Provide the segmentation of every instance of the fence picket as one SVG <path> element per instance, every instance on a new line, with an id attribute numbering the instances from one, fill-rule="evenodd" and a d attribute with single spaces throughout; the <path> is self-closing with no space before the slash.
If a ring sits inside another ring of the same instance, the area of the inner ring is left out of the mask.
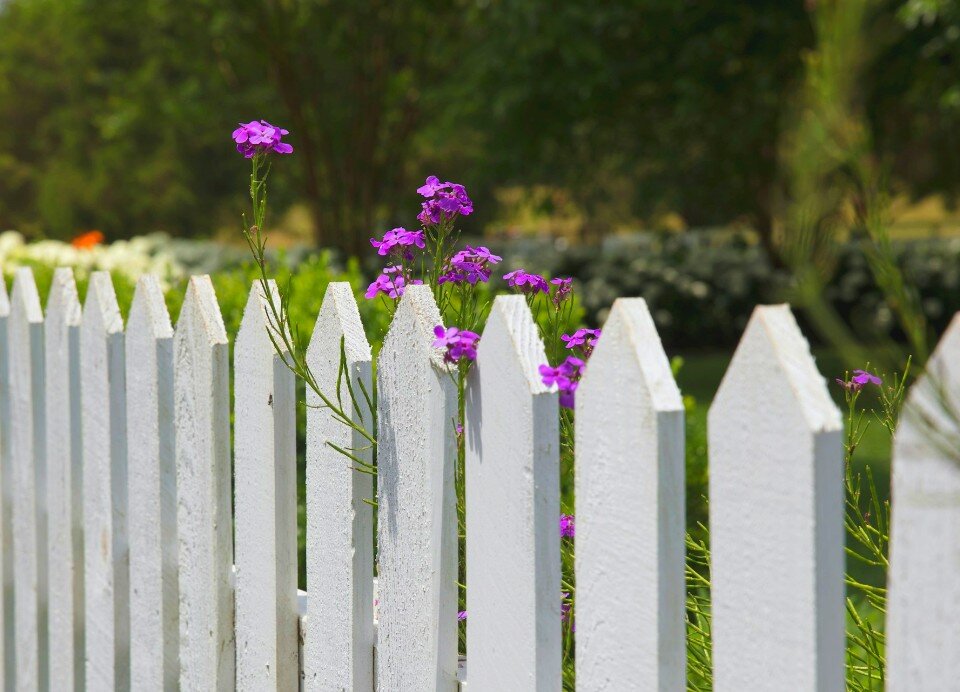
<path id="1" fill-rule="evenodd" d="M 711 571 L 714 686 L 717 691 L 767 688 L 772 680 L 789 680 L 792 690 L 842 690 L 844 685 L 843 484 L 842 421 L 788 306 L 759 306 L 754 312 L 709 411 Z"/>
<path id="2" fill-rule="evenodd" d="M 13 523 L 17 688 L 21 690 L 46 689 L 48 644 L 46 629 L 47 580 L 46 569 L 46 533 L 44 391 L 43 315 L 32 272 L 28 267 L 16 270 L 12 293 L 8 336 L 9 340 L 11 449 L 14 482 Z"/>
<path id="3" fill-rule="evenodd" d="M 48 517 L 49 631 L 50 652 L 50 690 L 82 690 L 84 669 L 83 550 L 81 413 L 80 390 L 80 335 L 81 311 L 73 270 L 59 267 L 54 273 L 48 300 L 45 326 L 46 430 Z"/>
<path id="4" fill-rule="evenodd" d="M 955 654 L 960 643 L 960 585 L 956 579 L 960 566 L 960 420 L 960 312 L 944 334 L 922 377 L 911 387 L 894 441 L 892 475 L 893 508 L 890 543 L 889 594 L 887 630 L 888 689 L 892 691 L 954 689 L 960 676 L 960 662 Z"/>
<path id="5" fill-rule="evenodd" d="M 237 686 L 240 691 L 289 690 L 298 685 L 297 546 L 297 508 L 295 438 L 295 378 L 276 352 L 267 329 L 272 329 L 264 288 L 258 280 L 252 286 L 235 345 L 235 531 Z M 273 281 L 267 285 L 278 305 L 281 298 Z"/>
<path id="6" fill-rule="evenodd" d="M 177 521 L 179 580 L 180 689 L 232 691 L 235 679 L 234 646 L 234 602 L 231 580 L 233 557 L 231 503 L 228 340 L 210 276 L 191 276 L 174 335 L 174 408 L 177 479 Z"/>
<path id="7" fill-rule="evenodd" d="M 577 690 L 627 689 L 635 685 L 660 690 L 686 690 L 684 546 L 685 536 L 685 472 L 684 411 L 682 401 L 647 305 L 641 297 L 616 300 L 576 395 L 576 561 Z"/>
<path id="8" fill-rule="evenodd" d="M 438 352 L 432 346 L 434 327 L 442 321 L 430 287 L 416 285 L 407 287 L 381 349 L 378 362 L 378 522 L 379 610 L 376 665 L 377 689 L 386 692 L 430 689 L 442 692 L 456 689 L 457 655 L 456 613 L 457 537 L 453 462 L 455 451 L 454 422 L 457 406 L 456 387 Z"/>
<path id="9" fill-rule="evenodd" d="M 85 679 L 88 690 L 129 689 L 129 606 L 127 516 L 127 469 L 124 343 L 123 323 L 109 273 L 99 271 L 91 274 L 81 323 L 81 381 L 83 460 L 83 510 L 85 542 L 84 548 L 85 634 L 86 656 Z"/>
<path id="10" fill-rule="evenodd" d="M 334 689 L 373 689 L 373 512 L 367 501 L 372 499 L 373 486 L 371 474 L 354 469 L 358 465 L 332 447 L 336 445 L 369 465 L 373 459 L 370 442 L 335 418 L 329 408 L 322 408 L 323 401 L 308 387 L 307 392 L 307 457 L 306 480 L 307 527 L 307 586 L 310 597 L 309 612 L 304 624 L 306 636 L 304 646 L 305 690 L 318 692 Z M 336 282 L 328 284 L 306 357 L 319 389 L 358 425 L 373 432 L 373 414 L 366 404 L 360 383 L 371 394 L 371 354 L 350 283 Z M 341 347 L 344 357 L 344 370 L 341 374 Z"/>
<path id="11" fill-rule="evenodd" d="M 466 445 L 467 611 L 469 683 L 474 690 L 500 689 L 559 690 L 561 686 L 561 656 L 559 498 L 559 439 L 557 394 L 542 383 L 538 367 L 548 361 L 535 324 L 523 296 L 498 296 L 495 300 L 480 343 L 476 364 L 469 377 L 465 427 Z"/>
<path id="12" fill-rule="evenodd" d="M 3 668 L 1 677 L 6 690 L 13 689 L 16 676 L 14 610 L 14 577 L 12 508 L 14 495 L 12 461 L 10 450 L 11 427 L 10 414 L 9 358 L 8 326 L 10 307 L 5 281 L 0 275 L 0 535 L 0 575 L 2 579 L 2 597 L 0 601 L 0 615 L 3 619 L 0 643 L 2 650 L 0 654 L 0 664 Z"/>
<path id="13" fill-rule="evenodd" d="M 178 620 L 176 510 L 176 470 L 174 453 L 173 402 L 173 332 L 160 284 L 155 276 L 143 275 L 137 283 L 128 319 L 126 341 L 127 428 L 128 441 L 131 637 L 131 684 L 133 689 L 175 689 L 179 678 L 178 661 Z"/>

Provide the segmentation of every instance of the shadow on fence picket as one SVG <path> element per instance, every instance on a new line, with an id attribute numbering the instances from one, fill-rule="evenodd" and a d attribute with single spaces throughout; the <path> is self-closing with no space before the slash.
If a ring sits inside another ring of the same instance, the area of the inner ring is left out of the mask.
<path id="1" fill-rule="evenodd" d="M 372 388 L 373 361 L 349 284 L 329 284 L 307 355 L 319 384 L 363 428 L 378 424 L 378 476 L 360 472 L 334 446 L 369 464 L 372 450 L 362 436 L 331 417 L 311 392 L 307 402 L 307 595 L 296 591 L 295 380 L 272 349 L 260 283 L 253 285 L 234 351 L 235 428 L 231 447 L 228 339 L 209 277 L 192 277 L 174 329 L 155 278 L 140 280 L 125 331 L 108 273 L 93 273 L 82 312 L 71 270 L 56 270 L 44 318 L 31 271 L 20 269 L 10 298 L 0 289 L 0 552 L 3 680 L 7 689 L 110 689 L 293 690 L 347 689 L 393 691 L 466 689 L 465 669 L 457 653 L 457 534 L 453 480 L 456 387 L 431 340 L 440 316 L 429 287 L 411 286 L 400 304 L 377 361 L 378 412 L 350 404 L 344 386 Z M 757 307 L 709 413 L 715 688 L 721 690 L 759 688 L 776 679 L 792 681 L 791 689 L 840 689 L 844 683 L 842 421 L 788 306 Z M 642 298 L 616 300 L 579 392 L 576 406 L 577 690 L 685 689 L 684 608 L 684 410 L 653 322 Z M 468 642 L 472 690 L 559 690 L 561 643 L 557 394 L 537 374 L 545 351 L 523 298 L 497 297 L 466 389 Z M 960 465 L 909 421 L 895 445 L 893 539 L 890 608 L 890 689 L 946 688 L 960 673 L 950 654 L 959 641 Z M 959 404 L 960 317 L 955 319 L 932 361 L 942 399 Z M 933 379 L 918 383 L 907 405 L 945 429 L 957 422 L 930 413 Z M 373 483 L 379 505 L 374 559 Z"/>

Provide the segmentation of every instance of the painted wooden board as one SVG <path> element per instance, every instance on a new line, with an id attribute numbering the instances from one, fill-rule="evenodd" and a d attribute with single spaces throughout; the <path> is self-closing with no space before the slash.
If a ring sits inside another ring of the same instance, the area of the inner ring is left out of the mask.
<path id="1" fill-rule="evenodd" d="M 174 447 L 173 332 L 160 283 L 154 275 L 143 275 L 137 283 L 127 324 L 126 347 L 127 421 L 128 446 L 131 633 L 131 683 L 134 690 L 176 689 L 179 679 L 178 588 L 176 518 L 176 471 Z"/>
<path id="2" fill-rule="evenodd" d="M 457 650 L 456 615 L 457 554 L 454 479 L 456 388 L 438 351 L 432 348 L 434 327 L 442 322 L 429 286 L 409 286 L 400 302 L 378 359 L 378 539 L 379 613 L 376 663 L 377 689 L 381 692 L 408 692 L 412 690 L 456 690 Z"/>
<path id="3" fill-rule="evenodd" d="M 127 468 L 124 339 L 123 324 L 109 272 L 93 272 L 90 277 L 81 325 L 81 383 L 83 458 L 82 487 L 85 543 L 84 547 L 85 633 L 86 658 L 85 669 L 86 689 L 91 690 L 129 689 L 129 604 L 127 518 Z"/>
<path id="4" fill-rule="evenodd" d="M 235 521 L 237 689 L 253 692 L 295 689 L 298 683 L 297 561 L 297 515 L 295 432 L 295 378 L 276 352 L 270 338 L 268 310 L 263 285 L 257 280 L 251 290 L 235 345 L 235 463 L 234 467 Z M 273 281 L 267 286 L 277 304 L 281 298 Z"/>
<path id="5" fill-rule="evenodd" d="M 5 689 L 12 689 L 15 681 L 14 579 L 13 570 L 13 524 L 12 517 L 13 495 L 13 474 L 10 450 L 10 397 L 8 327 L 10 305 L 5 281 L 0 277 L 0 564 L 0 576 L 2 580 L 2 597 L 0 601 L 0 617 L 2 621 L 0 663 L 3 667 L 1 678 Z"/>
<path id="6" fill-rule="evenodd" d="M 894 441 L 892 476 L 892 505 L 887 632 L 887 689 L 896 692 L 956 689 L 960 675 L 960 663 L 957 653 L 960 642 L 960 424 L 960 313 L 956 314 L 924 371 L 909 393 Z"/>
<path id="7" fill-rule="evenodd" d="M 708 418 L 714 689 L 720 692 L 770 688 L 771 680 L 787 681 L 791 690 L 844 690 L 844 595 L 843 462 L 841 418 L 788 306 L 759 306 L 753 314 L 710 409 Z"/>
<path id="8" fill-rule="evenodd" d="M 13 504 L 13 532 L 17 689 L 22 690 L 47 689 L 48 643 L 46 628 L 47 585 L 46 560 L 45 433 L 43 315 L 32 272 L 28 267 L 16 270 L 11 299 L 11 308 L 8 328 L 10 391 L 10 439 L 14 489 Z"/>
<path id="9" fill-rule="evenodd" d="M 212 284 L 208 276 L 195 276 L 190 279 L 174 336 L 174 414 L 176 437 L 178 553 L 179 577 L 180 689 L 233 691 L 235 678 L 234 645 L 234 599 L 230 582 L 233 562 L 229 410 L 229 365 L 228 341 Z"/>
<path id="10" fill-rule="evenodd" d="M 304 622 L 304 687 L 308 692 L 341 689 L 373 690 L 373 511 L 368 501 L 373 500 L 373 484 L 371 474 L 356 470 L 357 464 L 330 445 L 335 445 L 370 465 L 372 461 L 371 443 L 335 417 L 318 396 L 307 387 L 307 456 L 306 479 L 307 531 L 307 585 L 310 596 L 310 613 Z M 371 354 L 350 283 L 334 282 L 328 285 L 306 357 L 320 391 L 355 423 L 374 433 L 374 418 L 363 396 L 361 382 L 372 397 Z M 341 351 L 344 357 L 341 375 Z"/>
<path id="11" fill-rule="evenodd" d="M 48 512 L 49 630 L 50 651 L 55 653 L 49 657 L 51 690 L 83 689 L 84 657 L 82 466 L 80 379 L 80 336 L 81 310 L 73 270 L 59 267 L 54 273 L 46 307 L 45 338 L 47 490 Z"/>
<path id="12" fill-rule="evenodd" d="M 685 468 L 684 411 L 681 397 L 645 301 L 640 298 L 620 298 L 615 303 L 576 394 L 576 564 L 577 689 L 585 691 L 641 689 L 686 690 L 685 569 Z"/>
<path id="13" fill-rule="evenodd" d="M 559 515 L 559 422 L 556 390 L 543 384 L 537 367 L 548 361 L 524 296 L 497 296 L 479 346 L 476 364 L 469 376 L 466 406 L 466 519 L 467 541 L 467 638 L 471 688 L 481 690 L 529 690 L 546 691 L 561 690 L 561 597 Z"/>

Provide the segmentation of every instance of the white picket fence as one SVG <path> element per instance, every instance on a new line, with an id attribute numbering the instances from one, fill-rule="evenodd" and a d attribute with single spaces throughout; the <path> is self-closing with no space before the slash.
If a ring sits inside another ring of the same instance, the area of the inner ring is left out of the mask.
<path id="1" fill-rule="evenodd" d="M 428 287 L 408 287 L 379 355 L 376 562 L 371 475 L 356 472 L 331 443 L 369 460 L 369 444 L 310 398 L 307 421 L 307 594 L 297 594 L 295 384 L 270 344 L 262 288 L 254 284 L 234 349 L 234 436 L 231 461 L 228 341 L 210 278 L 192 277 L 175 330 L 155 278 L 140 280 L 125 331 L 108 274 L 93 274 L 82 311 L 71 271 L 57 270 L 44 316 L 32 273 L 20 268 L 9 300 L 0 290 L 0 477 L 2 485 L 2 675 L 7 690 L 294 690 L 371 690 L 407 692 L 466 689 L 466 669 L 457 652 L 457 535 L 453 472 L 456 389 L 431 341 L 440 317 Z M 757 307 L 711 408 L 709 419 L 714 672 L 716 690 L 842 690 L 844 683 L 842 422 L 788 307 Z M 684 414 L 681 398 L 646 305 L 640 298 L 616 301 L 577 397 L 576 426 L 576 668 L 578 690 L 682 690 L 685 686 L 684 571 Z M 466 435 L 469 687 L 472 692 L 553 691 L 561 688 L 558 394 L 539 380 L 545 352 L 522 296 L 496 298 L 468 385 Z M 960 672 L 960 464 L 956 417 L 943 412 L 960 410 L 960 317 L 956 318 L 912 396 L 895 446 L 893 539 L 887 648 L 890 690 L 956 690 Z M 333 283 L 327 289 L 307 356 L 323 391 L 336 395 L 342 347 L 354 389 L 373 380 L 371 353 L 349 285 Z M 365 427 L 375 419 L 366 407 L 352 407 L 343 387 L 344 409 Z"/>

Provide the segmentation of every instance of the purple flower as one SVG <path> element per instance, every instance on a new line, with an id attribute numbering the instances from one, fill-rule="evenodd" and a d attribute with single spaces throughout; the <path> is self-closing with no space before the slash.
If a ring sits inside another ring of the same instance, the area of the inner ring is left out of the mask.
<path id="1" fill-rule="evenodd" d="M 452 327 L 445 328 L 441 325 L 437 325 L 434 330 L 436 338 L 433 343 L 434 348 L 445 349 L 444 359 L 451 363 L 456 363 L 463 359 L 474 361 L 477 355 L 476 351 L 479 335 L 473 332 Z"/>
<path id="2" fill-rule="evenodd" d="M 537 293 L 535 292 L 549 293 L 549 286 L 542 275 L 528 273 L 521 269 L 519 269 L 504 275 L 504 278 L 507 282 L 509 286 L 522 293 Z"/>
<path id="3" fill-rule="evenodd" d="M 263 120 L 246 123 L 239 123 L 240 127 L 233 131 L 232 136 L 238 152 L 243 154 L 245 158 L 250 158 L 259 153 L 265 154 L 272 152 L 279 154 L 289 154 L 293 152 L 293 147 L 289 144 L 281 141 L 283 136 L 289 134 L 288 130 L 274 126 Z"/>
<path id="4" fill-rule="evenodd" d="M 440 183 L 436 176 L 429 176 L 423 185 L 416 191 L 428 200 L 422 203 L 422 211 L 417 217 L 424 225 L 438 224 L 445 218 L 450 219 L 457 215 L 470 215 L 473 210 L 473 205 L 463 185 L 449 182 Z"/>
<path id="5" fill-rule="evenodd" d="M 587 358 L 591 354 L 601 333 L 601 329 L 590 329 L 582 328 L 577 330 L 571 335 L 564 334 L 560 337 L 568 349 L 573 349 L 578 347 L 582 348 L 584 354 Z"/>
<path id="6" fill-rule="evenodd" d="M 463 250 L 457 252 L 450 260 L 445 271 L 438 279 L 438 283 L 469 283 L 473 285 L 479 282 L 488 282 L 492 271 L 489 266 L 499 263 L 503 258 L 491 253 L 488 248 L 481 246 L 475 247 L 468 246 Z"/>
<path id="7" fill-rule="evenodd" d="M 365 294 L 365 298 L 372 299 L 381 293 L 392 299 L 398 299 L 402 296 L 407 285 L 418 285 L 422 284 L 422 280 L 407 280 L 400 271 L 401 268 L 396 266 L 387 266 L 374 282 L 369 285 Z"/>
<path id="8" fill-rule="evenodd" d="M 457 617 L 458 621 L 462 621 L 466 619 L 467 617 L 467 611 L 459 611 Z"/>
<path id="9" fill-rule="evenodd" d="M 574 515 L 561 514 L 559 524 L 561 537 L 566 538 L 574 538 L 575 534 L 575 528 Z"/>
<path id="10" fill-rule="evenodd" d="M 547 386 L 552 386 L 556 385 L 559 392 L 559 403 L 561 407 L 573 409 L 574 405 L 574 395 L 577 388 L 584 364 L 584 360 L 569 355 L 558 367 L 552 367 L 547 364 L 540 365 L 539 370 L 543 384 Z"/>
<path id="11" fill-rule="evenodd" d="M 848 382 L 838 378 L 835 380 L 841 387 L 850 392 L 859 392 L 866 384 L 873 384 L 878 386 L 882 384 L 882 379 L 865 370 L 858 369 L 853 371 L 853 376 Z"/>
<path id="12" fill-rule="evenodd" d="M 371 237 L 370 242 L 373 247 L 378 248 L 378 255 L 385 256 L 395 251 L 401 254 L 407 259 L 412 259 L 413 255 L 409 248 L 413 246 L 421 249 L 425 248 L 425 233 L 421 230 L 409 231 L 401 227 L 386 232 L 381 241 Z"/>
<path id="13" fill-rule="evenodd" d="M 573 604 L 570 600 L 570 592 L 561 592 L 561 618 L 562 622 L 566 622 L 571 617 L 573 610 Z M 572 631 L 576 632 L 576 626 L 574 622 L 571 626 Z"/>
<path id="14" fill-rule="evenodd" d="M 559 277 L 551 280 L 550 283 L 557 287 L 552 298 L 553 303 L 558 306 L 566 300 L 572 292 L 572 285 L 573 279 L 568 277 Z"/>

